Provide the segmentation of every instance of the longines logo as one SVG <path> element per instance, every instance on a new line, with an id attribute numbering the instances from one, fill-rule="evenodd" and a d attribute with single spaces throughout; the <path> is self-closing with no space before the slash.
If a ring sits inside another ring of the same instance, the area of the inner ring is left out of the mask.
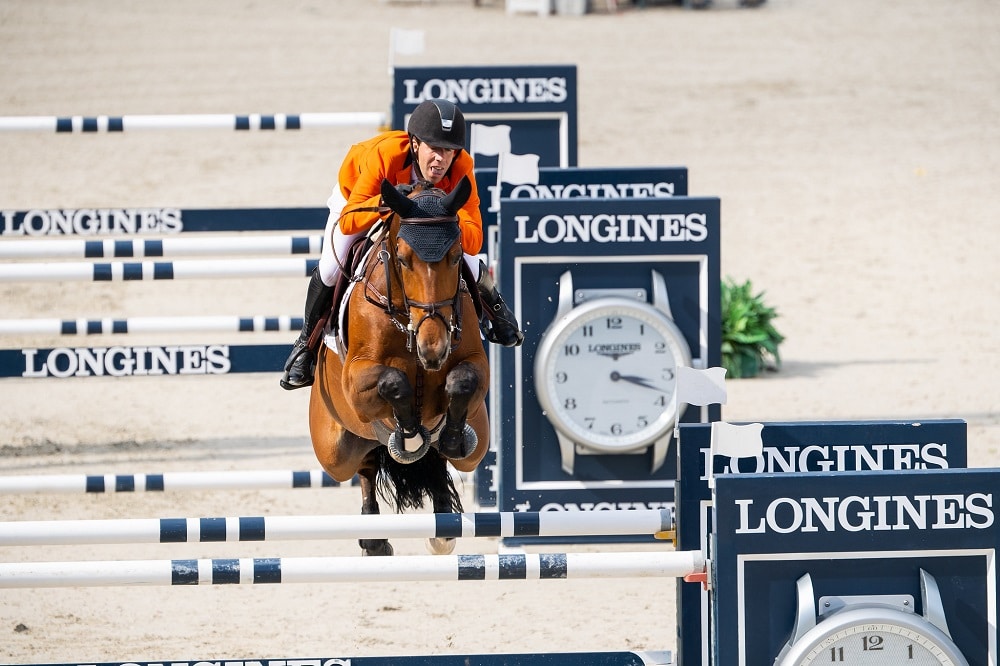
<path id="1" fill-rule="evenodd" d="M 765 446 L 760 455 L 741 458 L 731 458 L 719 473 L 730 474 L 746 474 L 845 471 L 945 469 L 950 467 L 947 456 L 948 444 L 940 443 L 915 444 L 829 445 L 784 446 Z M 709 447 L 701 451 L 704 469 L 708 470 L 714 462 Z M 702 479 L 708 479 L 707 473 Z"/>
<path id="2" fill-rule="evenodd" d="M 514 216 L 517 227 L 516 243 L 546 243 L 550 244 L 565 243 L 633 243 L 653 241 L 704 241 L 708 236 L 706 215 L 697 213 L 681 214 L 639 214 L 633 213 L 611 214 L 600 213 L 581 215 L 546 215 L 535 221 L 529 216 Z"/>
<path id="3" fill-rule="evenodd" d="M 407 79 L 403 81 L 405 93 L 403 103 L 416 105 L 428 99 L 443 98 L 454 102 L 460 105 L 532 103 L 561 103 L 567 101 L 567 80 L 563 77 L 524 77 L 504 78 L 458 78 L 454 79 L 430 78 L 422 83 L 415 79 Z"/>
<path id="4" fill-rule="evenodd" d="M 180 233 L 183 229 L 182 212 L 175 208 L 130 208 L 126 209 L 34 209 L 23 212 L 0 211 L 0 236 L 69 236 L 125 235 L 147 233 Z"/>
<path id="5" fill-rule="evenodd" d="M 115 346 L 107 348 L 55 348 L 42 357 L 37 349 L 22 349 L 25 363 L 23 377 L 49 377 L 64 378 L 68 377 L 227 374 L 231 368 L 228 345 L 173 345 L 169 346 Z"/>
<path id="6" fill-rule="evenodd" d="M 641 343 L 616 343 L 614 344 L 592 344 L 588 346 L 588 352 L 603 356 L 610 357 L 615 360 L 641 350 Z"/>
<path id="7" fill-rule="evenodd" d="M 762 505 L 751 499 L 735 499 L 739 512 L 738 534 L 841 532 L 967 529 L 987 529 L 995 523 L 992 493 L 972 493 L 968 494 L 946 494 L 822 497 L 790 497 L 776 498 Z"/>

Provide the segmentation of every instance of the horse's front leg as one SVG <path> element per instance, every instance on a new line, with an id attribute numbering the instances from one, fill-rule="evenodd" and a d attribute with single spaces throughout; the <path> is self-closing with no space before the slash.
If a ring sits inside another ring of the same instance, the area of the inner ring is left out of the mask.
<path id="1" fill-rule="evenodd" d="M 482 400 L 483 396 L 481 376 L 470 363 L 460 363 L 449 372 L 444 390 L 449 399 L 446 418 L 438 443 L 440 453 L 449 459 L 458 460 L 469 457 L 476 449 L 477 439 L 474 431 L 466 425 L 470 405 L 474 399 Z"/>

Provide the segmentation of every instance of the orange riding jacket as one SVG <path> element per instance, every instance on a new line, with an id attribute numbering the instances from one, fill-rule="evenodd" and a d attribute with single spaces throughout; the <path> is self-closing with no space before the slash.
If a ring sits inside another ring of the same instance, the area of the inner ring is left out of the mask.
<path id="1" fill-rule="evenodd" d="M 380 187 L 383 179 L 387 179 L 394 185 L 413 183 L 412 159 L 408 134 L 403 131 L 391 131 L 376 136 L 369 140 L 352 146 L 340 168 L 338 179 L 342 194 L 347 201 L 339 221 L 341 231 L 347 235 L 367 231 L 379 220 L 377 212 L 350 212 L 354 209 L 376 207 L 381 202 Z M 477 255 L 482 247 L 483 235 L 479 195 L 473 168 L 473 159 L 466 150 L 457 152 L 450 170 L 436 186 L 449 193 L 467 175 L 472 186 L 471 196 L 458 213 L 464 253 Z"/>

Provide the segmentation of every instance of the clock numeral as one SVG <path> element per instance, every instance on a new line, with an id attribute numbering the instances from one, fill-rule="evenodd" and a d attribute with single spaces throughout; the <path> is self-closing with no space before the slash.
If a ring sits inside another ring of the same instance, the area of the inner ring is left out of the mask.
<path id="1" fill-rule="evenodd" d="M 664 395 L 660 395 L 654 400 L 653 404 L 659 406 L 667 406 L 667 397 Z"/>
<path id="2" fill-rule="evenodd" d="M 676 373 L 675 369 L 671 368 L 665 368 L 662 374 L 662 379 L 669 381 L 674 381 Z"/>
<path id="3" fill-rule="evenodd" d="M 566 410 L 575 410 L 577 407 L 577 401 L 573 398 L 565 398 L 563 405 Z"/>
<path id="4" fill-rule="evenodd" d="M 618 330 L 622 328 L 622 321 L 621 317 L 608 317 L 606 321 L 606 325 L 609 330 Z"/>
<path id="5" fill-rule="evenodd" d="M 667 343 L 663 341 L 658 341 L 654 343 L 654 349 L 655 353 L 665 353 L 668 349 Z"/>
<path id="6" fill-rule="evenodd" d="M 883 637 L 878 635 L 873 635 L 869 636 L 863 636 L 862 640 L 863 646 L 863 651 L 879 651 L 884 650 L 884 644 Z"/>
<path id="7" fill-rule="evenodd" d="M 568 344 L 564 346 L 563 353 L 566 356 L 574 356 L 579 355 L 580 351 L 579 345 L 575 344 Z"/>
<path id="8" fill-rule="evenodd" d="M 611 434 L 616 435 L 622 434 L 623 428 L 620 423 L 615 423 L 611 425 L 610 430 Z"/>
<path id="9" fill-rule="evenodd" d="M 562 371 L 557 371 L 554 378 L 557 384 L 565 384 L 568 380 L 568 376 L 566 372 Z"/>
<path id="10" fill-rule="evenodd" d="M 914 657 L 914 646 L 910 643 L 907 647 L 908 659 L 912 660 Z"/>
<path id="11" fill-rule="evenodd" d="M 581 332 L 583 337 L 593 337 L 594 331 L 593 325 L 588 324 L 581 326 Z"/>
<path id="12" fill-rule="evenodd" d="M 832 647 L 830 650 L 830 662 L 844 662 L 844 652 L 843 647 Z"/>
<path id="13" fill-rule="evenodd" d="M 596 417 L 586 417 L 584 420 L 587 425 L 587 430 L 592 430 L 593 426 L 596 421 Z"/>
<path id="14" fill-rule="evenodd" d="M 640 429 L 645 428 L 648 424 L 648 420 L 646 416 L 639 416 L 637 419 L 637 427 Z"/>

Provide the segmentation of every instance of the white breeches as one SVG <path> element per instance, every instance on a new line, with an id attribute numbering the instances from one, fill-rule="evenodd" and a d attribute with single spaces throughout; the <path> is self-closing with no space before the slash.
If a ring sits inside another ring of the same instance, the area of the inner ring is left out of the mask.
<path id="1" fill-rule="evenodd" d="M 329 210 L 328 218 L 323 237 L 324 241 L 318 266 L 320 276 L 324 284 L 329 287 L 334 286 L 341 271 L 340 263 L 346 261 L 348 251 L 355 241 L 365 233 L 346 234 L 340 229 L 339 220 L 343 208 L 346 202 L 341 193 L 339 186 L 336 186 L 327 202 Z M 465 253 L 464 258 L 473 275 L 478 279 L 480 275 L 480 259 L 478 255 L 472 255 Z"/>

